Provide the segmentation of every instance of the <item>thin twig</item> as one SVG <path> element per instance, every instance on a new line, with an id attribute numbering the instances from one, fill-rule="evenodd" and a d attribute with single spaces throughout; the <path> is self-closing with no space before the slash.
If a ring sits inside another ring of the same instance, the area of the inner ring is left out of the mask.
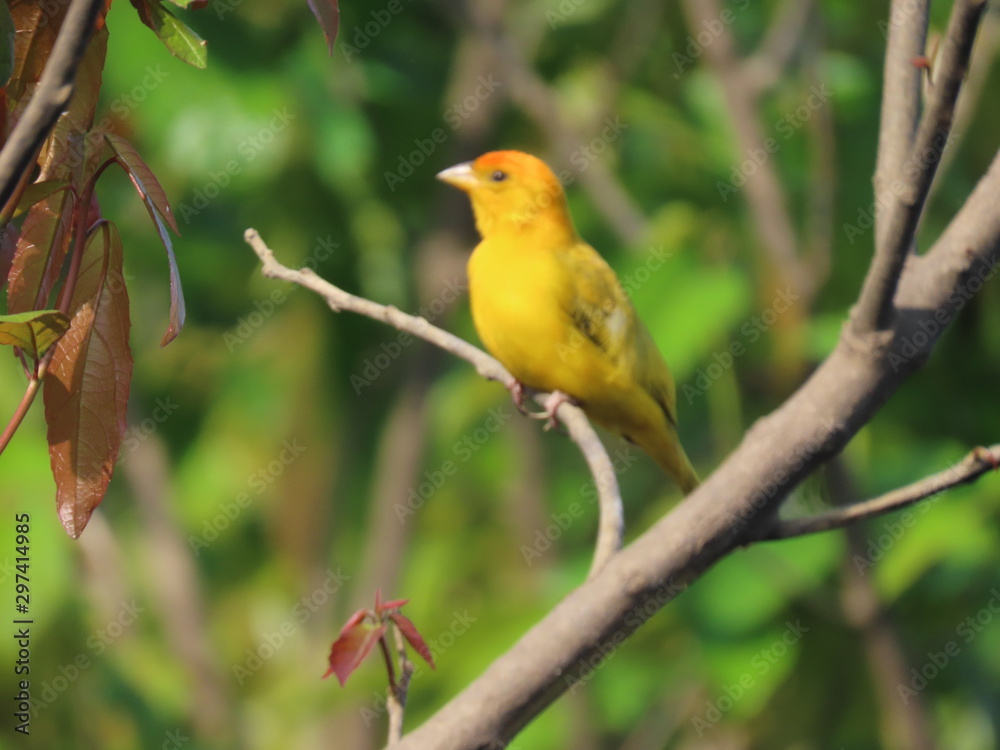
<path id="1" fill-rule="evenodd" d="M 399 661 L 400 678 L 390 689 L 387 701 L 387 709 L 389 716 L 388 740 L 390 744 L 401 739 L 409 685 L 414 669 L 414 665 L 407 656 L 405 644 L 402 634 L 398 627 L 394 625 L 389 628 L 393 631 L 396 649 Z"/>
<path id="2" fill-rule="evenodd" d="M 407 314 L 392 306 L 383 305 L 349 293 L 324 280 L 309 269 L 290 269 L 280 264 L 255 229 L 247 229 L 244 237 L 261 261 L 263 274 L 267 277 L 291 282 L 310 290 L 322 297 L 334 312 L 349 311 L 387 323 L 398 330 L 412 334 L 472 364 L 482 377 L 504 383 L 512 382 L 513 378 L 499 362 L 483 351 L 456 336 L 432 325 L 424 318 Z M 622 502 L 613 466 L 605 448 L 582 410 L 568 402 L 561 402 L 557 409 L 558 420 L 566 427 L 570 437 L 580 448 L 593 474 L 598 493 L 599 511 L 598 536 L 589 577 L 593 577 L 621 547 L 623 533 L 623 519 Z"/>
<path id="3" fill-rule="evenodd" d="M 779 521 L 758 538 L 762 541 L 784 539 L 841 528 L 858 521 L 901 509 L 952 487 L 971 482 L 1000 465 L 1000 443 L 989 448 L 976 448 L 961 461 L 945 470 L 872 499 L 804 518 Z"/>
<path id="4" fill-rule="evenodd" d="M 877 227 L 875 256 L 860 295 L 854 318 L 855 332 L 863 334 L 886 329 L 891 324 L 894 298 L 903 266 L 910 251 L 918 223 L 941 156 L 947 144 L 959 92 L 967 70 L 973 44 L 986 0 L 956 0 L 934 72 L 934 83 L 927 108 L 922 117 L 906 160 L 887 176 L 883 171 L 877 182 L 890 178 L 890 184 L 881 186 L 879 197 L 892 196 L 884 222 Z M 895 60 L 897 64 L 908 63 L 913 66 L 912 60 Z M 893 56 L 890 48 L 886 58 Z"/>

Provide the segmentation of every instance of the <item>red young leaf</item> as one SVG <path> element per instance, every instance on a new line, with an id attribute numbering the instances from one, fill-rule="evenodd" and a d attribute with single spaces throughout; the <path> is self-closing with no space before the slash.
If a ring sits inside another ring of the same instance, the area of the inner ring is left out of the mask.
<path id="1" fill-rule="evenodd" d="M 339 9 L 338 0 L 306 0 L 322 29 L 328 46 L 328 52 L 332 57 L 334 43 L 338 34 L 339 22 Z"/>
<path id="2" fill-rule="evenodd" d="M 407 641 L 417 652 L 431 667 L 432 669 L 436 669 L 431 652 L 425 641 L 411 621 L 399 612 L 395 611 L 388 616 L 396 625 Z"/>
<path id="3" fill-rule="evenodd" d="M 398 599 L 394 600 L 391 600 L 381 603 L 380 607 L 377 611 L 380 613 L 384 611 L 398 609 L 408 603 L 409 599 Z"/>
<path id="4" fill-rule="evenodd" d="M 117 228 L 105 222 L 87 244 L 70 308 L 76 311 L 68 331 L 55 346 L 43 391 L 51 465 L 57 488 L 57 511 L 66 531 L 74 538 L 79 536 L 94 510 L 104 497 L 126 428 L 126 409 L 132 369 L 132 358 L 128 343 L 129 323 L 127 294 L 122 275 L 122 247 Z"/>
<path id="5" fill-rule="evenodd" d="M 341 630 L 341 636 L 346 631 L 361 622 L 370 611 L 364 609 L 360 609 L 354 613 Z"/>
<path id="6" fill-rule="evenodd" d="M 337 677 L 342 687 L 351 674 L 371 651 L 374 646 L 383 636 L 387 628 L 385 624 L 373 625 L 369 623 L 357 622 L 353 624 L 349 622 L 338 638 L 332 645 L 329 657 L 329 667 L 323 678 L 327 677 L 333 672 Z"/>

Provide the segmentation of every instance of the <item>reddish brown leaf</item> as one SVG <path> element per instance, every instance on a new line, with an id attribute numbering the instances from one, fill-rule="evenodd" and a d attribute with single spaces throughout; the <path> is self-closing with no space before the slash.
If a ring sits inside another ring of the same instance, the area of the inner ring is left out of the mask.
<path id="1" fill-rule="evenodd" d="M 8 312 L 13 313 L 25 312 L 47 306 L 49 296 L 62 268 L 70 240 L 72 216 L 75 200 L 67 190 L 44 199 L 33 206 L 24 219 L 11 266 L 8 291 Z"/>
<path id="2" fill-rule="evenodd" d="M 9 4 L 14 27 L 16 31 L 13 55 L 13 69 L 11 79 L 6 88 L 9 104 L 15 113 L 15 118 L 24 107 L 40 77 L 51 52 L 61 20 L 65 13 L 66 5 L 59 4 L 45 13 L 37 1 L 25 0 L 12 0 Z M 44 15 L 46 22 L 40 23 Z"/>
<path id="3" fill-rule="evenodd" d="M 122 137 L 106 132 L 105 138 L 129 176 L 143 201 L 157 229 L 158 234 L 166 250 L 168 260 L 171 298 L 170 323 L 161 343 L 163 347 L 175 338 L 183 327 L 186 314 L 184 300 L 179 271 L 169 235 L 161 217 L 179 234 L 176 222 L 166 194 L 159 182 L 131 144 Z"/>
<path id="4" fill-rule="evenodd" d="M 323 678 L 328 677 L 331 673 L 337 676 L 339 683 L 343 686 L 351 674 L 371 651 L 374 646 L 383 636 L 387 628 L 385 624 L 374 625 L 366 622 L 356 622 L 352 625 L 349 620 L 349 626 L 345 626 L 337 640 L 332 644 L 329 660 L 329 667 Z"/>
<path id="5" fill-rule="evenodd" d="M 321 27 L 328 45 L 328 52 L 332 57 L 334 44 L 338 33 L 339 25 L 339 5 L 338 0 L 307 0 L 309 6 Z"/>
<path id="6" fill-rule="evenodd" d="M 396 611 L 389 614 L 389 618 L 393 621 L 408 642 L 426 662 L 430 665 L 432 669 L 436 669 L 431 652 L 423 638 L 413 623 L 407 617 Z"/>
<path id="7" fill-rule="evenodd" d="M 132 369 L 132 358 L 128 343 L 129 323 L 127 294 L 122 275 L 122 248 L 117 228 L 104 222 L 87 244 L 70 308 L 76 311 L 68 331 L 56 345 L 44 385 L 44 398 L 51 465 L 57 488 L 57 512 L 68 534 L 75 538 L 79 536 L 94 510 L 104 497 L 126 427 L 126 409 Z"/>
<path id="8" fill-rule="evenodd" d="M 143 201 L 152 205 L 175 233 L 180 234 L 171 206 L 165 192 L 154 174 L 135 149 L 127 140 L 114 133 L 104 133 L 104 138 L 118 158 L 118 162 L 127 173 Z"/>
<path id="9" fill-rule="evenodd" d="M 0 233 L 0 290 L 6 286 L 12 263 L 15 250 L 17 246 L 18 233 L 16 229 L 13 225 L 9 224 Z"/>

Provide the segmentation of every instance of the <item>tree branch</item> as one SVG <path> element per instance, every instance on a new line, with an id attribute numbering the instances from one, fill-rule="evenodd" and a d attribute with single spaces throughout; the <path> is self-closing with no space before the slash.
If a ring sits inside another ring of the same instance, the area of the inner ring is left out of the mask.
<path id="1" fill-rule="evenodd" d="M 882 186 L 877 198 L 889 197 L 885 220 L 877 226 L 875 255 L 858 301 L 853 324 L 858 332 L 867 333 L 886 329 L 891 322 L 894 298 L 903 266 L 912 247 L 917 227 L 938 163 L 947 144 L 959 91 L 967 70 L 974 40 L 986 0 L 956 0 L 935 69 L 931 97 L 904 162 L 894 163 L 901 155 L 899 144 L 893 146 L 888 157 L 880 160 L 876 183 L 892 180 Z M 900 98 L 904 113 L 888 119 L 885 131 L 880 131 L 880 139 L 906 135 L 895 131 L 904 129 L 915 94 L 910 91 L 895 93 L 891 86 L 913 86 L 912 76 L 904 83 L 902 77 L 887 81 L 885 104 Z M 912 58 L 903 59 L 901 51 L 895 55 L 887 54 L 887 75 L 890 69 L 889 57 L 894 57 L 892 66 L 914 65 Z M 897 41 L 899 48 L 909 51 L 911 42 Z M 911 23 L 904 22 L 898 29 L 907 29 Z M 916 68 L 918 92 L 920 70 Z M 906 12 L 894 5 L 894 12 Z"/>
<path id="2" fill-rule="evenodd" d="M 504 383 L 513 382 L 513 378 L 500 363 L 483 351 L 456 336 L 432 325 L 424 318 L 407 314 L 394 307 L 380 304 L 349 293 L 327 282 L 308 269 L 293 270 L 281 265 L 254 229 L 247 229 L 244 236 L 245 240 L 253 249 L 262 263 L 262 273 L 268 277 L 292 282 L 312 291 L 324 299 L 334 312 L 349 311 L 387 323 L 399 330 L 416 336 L 472 364 L 482 377 Z M 590 575 L 594 576 L 621 547 L 623 532 L 622 502 L 612 461 L 598 436 L 580 408 L 563 401 L 558 407 L 556 415 L 583 454 L 593 475 L 598 493 L 599 516 L 598 535 Z M 545 394 L 535 394 L 536 401 L 544 404 Z"/>
<path id="3" fill-rule="evenodd" d="M 810 517 L 779 521 L 759 537 L 760 541 L 779 540 L 841 528 L 859 521 L 901 509 L 953 487 L 974 481 L 989 471 L 997 469 L 1000 464 L 1000 443 L 989 448 L 976 448 L 961 461 L 945 470 L 867 501 L 833 509 Z"/>
<path id="4" fill-rule="evenodd" d="M 13 194 L 22 175 L 29 170 L 40 148 L 71 99 L 76 71 L 94 29 L 97 18 L 105 0 L 72 0 L 36 89 L 0 153 L 0 207 L 5 206 Z"/>
<path id="5" fill-rule="evenodd" d="M 842 449 L 924 359 L 910 355 L 905 337 L 856 336 L 848 325 L 834 351 L 778 410 L 757 422 L 726 461 L 678 506 L 613 558 L 596 577 L 572 592 L 470 685 L 421 726 L 407 734 L 393 750 L 464 750 L 468 748 L 500 748 L 539 712 L 615 652 L 629 635 L 727 553 L 759 534 L 758 528 L 767 526 L 788 493 L 815 468 Z M 967 299 L 964 283 L 977 268 L 992 272 L 1000 244 L 1000 208 L 995 199 L 1000 178 L 1000 155 L 929 254 L 906 267 L 900 285 L 900 299 L 923 315 L 941 321 L 936 335 L 925 335 L 931 347 L 955 315 L 954 298 Z"/>

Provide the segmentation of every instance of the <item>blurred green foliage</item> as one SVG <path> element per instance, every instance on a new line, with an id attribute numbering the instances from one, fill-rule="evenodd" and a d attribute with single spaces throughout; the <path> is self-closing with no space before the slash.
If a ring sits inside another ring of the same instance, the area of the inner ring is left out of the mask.
<path id="1" fill-rule="evenodd" d="M 585 465 L 570 442 L 516 416 L 502 387 L 480 381 L 471 368 L 373 321 L 332 313 L 311 294 L 263 279 L 241 232 L 253 225 L 287 265 L 307 264 L 346 290 L 429 315 L 439 325 L 475 341 L 462 286 L 465 253 L 476 242 L 465 200 L 432 178 L 438 170 L 497 147 L 529 149 L 570 175 L 569 198 L 580 230 L 618 269 L 675 372 L 683 440 L 703 476 L 722 460 L 752 422 L 781 403 L 834 344 L 873 250 L 870 230 L 853 239 L 843 228 L 871 208 L 887 7 L 839 0 L 824 2 L 807 35 L 809 65 L 796 58 L 761 101 L 763 132 L 781 145 L 772 157 L 796 228 L 807 236 L 811 198 L 821 186 L 832 190 L 829 275 L 816 296 L 761 324 L 785 283 L 763 250 L 742 190 L 719 194 L 742 161 L 718 80 L 700 53 L 679 63 L 698 35 L 674 3 L 544 0 L 507 4 L 348 3 L 332 59 L 306 3 L 211 0 L 201 12 L 178 12 L 209 44 L 208 68 L 198 71 L 169 56 L 125 2 L 113 5 L 103 96 L 116 128 L 137 146 L 170 195 L 183 235 L 175 244 L 188 302 L 188 326 L 171 346 L 158 348 L 168 309 L 166 263 L 145 211 L 123 175 L 106 176 L 98 198 L 122 231 L 132 306 L 135 365 L 129 432 L 109 495 L 78 543 L 65 536 L 55 518 L 41 409 L 33 409 L 0 463 L 3 512 L 31 514 L 32 692 L 42 703 L 30 726 L 32 748 L 367 748 L 384 742 L 384 671 L 373 660 L 344 687 L 319 679 L 339 626 L 381 586 L 387 596 L 411 598 L 407 613 L 433 645 L 438 671 L 417 670 L 406 725 L 416 726 L 464 686 L 585 576 L 597 518 Z M 717 566 L 521 734 L 515 748 L 903 748 L 895 721 L 916 711 L 942 749 L 995 748 L 1000 739 L 1000 509 L 997 479 L 988 477 L 916 508 L 865 524 L 852 539 L 839 532 L 738 551 Z M 994 281 L 964 308 L 932 358 L 851 444 L 836 469 L 842 499 L 866 498 L 938 470 L 1000 435 L 996 388 L 1000 356 L 1000 298 Z M 948 222 L 994 154 L 1000 109 L 995 11 L 981 35 L 982 86 L 921 229 L 925 248 Z M 634 538 L 677 499 L 652 463 L 609 438 L 620 457 L 629 536 Z M 832 92 L 821 108 L 832 125 L 833 171 L 817 185 L 817 116 L 781 130 L 818 84 Z M 749 53 L 787 3 L 732 3 L 736 43 Z M 507 37 L 546 89 L 507 76 L 489 45 L 491 19 L 502 17 Z M 831 501 L 830 471 L 794 493 L 798 513 Z M 11 414 L 22 388 L 12 361 L 0 368 L 0 413 Z M 14 695 L 15 643 L 0 638 L 4 697 Z M 13 601 L 12 534 L 4 538 L 2 602 Z M 620 136 L 601 141 L 607 118 L 625 123 Z M 932 26 L 943 29 L 948 7 L 935 3 Z M 26 746 L 5 729 L 0 747 Z M 901 656 L 902 690 L 888 664 Z"/>

